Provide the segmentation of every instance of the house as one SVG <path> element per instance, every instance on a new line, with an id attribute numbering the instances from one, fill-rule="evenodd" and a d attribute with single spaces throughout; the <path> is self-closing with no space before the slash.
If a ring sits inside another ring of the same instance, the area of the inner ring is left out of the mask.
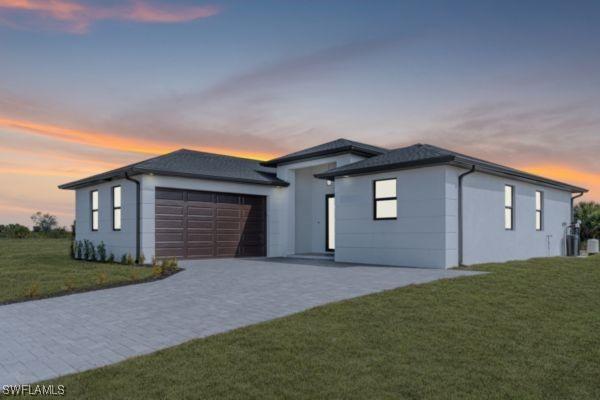
<path id="1" fill-rule="evenodd" d="M 584 194 L 585 189 L 426 144 L 418 144 L 391 150 L 345 139 L 339 139 L 264 162 L 184 149 L 59 186 L 76 191 L 76 239 L 105 243 L 107 250 L 118 258 L 123 254 L 190 259 L 218 257 L 287 256 L 301 254 L 333 254 L 335 261 L 417 267 L 446 268 L 468 264 L 564 254 L 566 228 L 571 222 L 573 194 Z"/>

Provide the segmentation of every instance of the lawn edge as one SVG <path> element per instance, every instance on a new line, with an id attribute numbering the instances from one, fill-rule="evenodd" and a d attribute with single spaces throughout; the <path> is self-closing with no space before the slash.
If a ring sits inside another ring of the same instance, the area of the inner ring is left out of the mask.
<path id="1" fill-rule="evenodd" d="M 7 305 L 47 299 L 58 297 L 62 297 L 74 294 L 78 294 L 120 287 L 154 282 L 166 279 L 180 272 L 185 270 L 185 268 L 180 268 L 170 273 L 156 278 L 153 276 L 137 280 L 124 281 L 120 282 L 115 282 L 108 284 L 88 286 L 88 287 L 69 290 L 65 289 L 60 291 L 44 294 L 33 298 L 25 297 L 21 297 L 14 299 L 4 301 L 0 301 L 0 307 Z"/>

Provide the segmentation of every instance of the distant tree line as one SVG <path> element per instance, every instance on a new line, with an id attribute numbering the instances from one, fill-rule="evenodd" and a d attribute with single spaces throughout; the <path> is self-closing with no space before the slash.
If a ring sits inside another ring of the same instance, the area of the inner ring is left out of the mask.
<path id="1" fill-rule="evenodd" d="M 38 211 L 30 217 L 33 224 L 33 229 L 31 230 L 26 226 L 17 223 L 17 224 L 0 225 L 0 238 L 66 238 L 70 238 L 73 234 L 64 227 L 59 227 L 56 216 Z"/>

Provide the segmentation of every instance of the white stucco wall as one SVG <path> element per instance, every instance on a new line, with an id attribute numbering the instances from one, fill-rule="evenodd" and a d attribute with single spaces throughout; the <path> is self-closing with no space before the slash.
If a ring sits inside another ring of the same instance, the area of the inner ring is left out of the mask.
<path id="1" fill-rule="evenodd" d="M 136 185 L 128 180 L 115 180 L 112 181 L 76 190 L 76 240 L 90 240 L 96 246 L 102 242 L 106 245 L 107 255 L 113 254 L 118 261 L 123 254 L 130 254 L 135 258 L 136 202 Z M 122 230 L 113 232 L 112 209 L 112 186 L 122 186 Z M 99 202 L 99 231 L 91 231 L 91 194 L 92 190 L 98 190 Z"/>
<path id="2" fill-rule="evenodd" d="M 284 201 L 287 188 L 270 186 L 220 181 L 151 175 L 144 175 L 139 177 L 142 184 L 141 200 L 142 206 L 141 235 L 141 249 L 147 260 L 155 254 L 155 187 L 209 191 L 228 193 L 238 193 L 254 195 L 262 195 L 267 197 L 267 257 L 285 256 L 286 236 L 287 232 L 285 228 Z"/>
<path id="3" fill-rule="evenodd" d="M 565 226 L 570 220 L 570 193 L 548 187 L 477 172 L 465 177 L 463 181 L 464 221 L 464 248 L 463 261 L 466 265 L 487 262 L 497 262 L 528 258 L 564 255 L 564 244 Z M 447 166 L 447 189 L 448 193 L 447 216 L 456 215 L 457 199 L 458 175 L 466 170 Z M 514 230 L 504 230 L 504 187 L 507 183 L 515 187 Z M 535 193 L 536 189 L 544 192 L 544 220 L 542 231 L 535 231 Z M 457 219 L 453 216 L 447 220 L 447 242 L 457 244 Z M 457 265 L 458 261 L 456 250 L 447 253 L 450 265 Z"/>
<path id="4" fill-rule="evenodd" d="M 295 211 L 296 218 L 295 253 L 308 253 L 313 252 L 322 253 L 326 251 L 326 195 L 335 193 L 333 184 L 328 186 L 325 179 L 316 179 L 314 175 L 335 167 L 334 163 L 313 167 L 296 170 L 296 176 L 295 181 L 297 189 L 295 195 L 295 202 L 296 206 Z"/>
<path id="5" fill-rule="evenodd" d="M 444 167 L 429 167 L 409 170 L 395 171 L 336 179 L 335 189 L 336 201 L 336 246 L 335 261 L 417 267 L 440 268 L 446 267 L 446 235 L 445 220 L 446 197 L 445 188 L 446 172 Z M 397 220 L 373 220 L 373 180 L 396 177 L 397 182 L 398 216 Z"/>
<path id="6" fill-rule="evenodd" d="M 306 168 L 312 168 L 320 165 L 341 166 L 362 160 L 364 157 L 348 153 L 338 155 L 318 158 L 305 160 L 279 165 L 277 168 L 277 177 L 291 184 L 283 191 L 282 208 L 282 214 L 281 229 L 287 233 L 284 235 L 285 245 L 285 255 L 290 255 L 301 252 L 296 250 L 296 193 L 303 190 L 302 182 L 298 187 L 296 180 L 296 172 Z M 315 179 L 314 183 L 309 184 L 316 185 L 324 184 L 325 180 Z M 321 224 L 311 229 L 317 230 L 320 229 Z M 323 252 L 325 249 L 321 249 L 316 252 Z M 325 229 L 323 226 L 323 235 Z"/>

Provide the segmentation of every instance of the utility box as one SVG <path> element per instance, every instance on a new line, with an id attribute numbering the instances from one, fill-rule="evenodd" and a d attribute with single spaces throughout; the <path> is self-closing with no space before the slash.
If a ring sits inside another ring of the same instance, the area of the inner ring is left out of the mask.
<path id="1" fill-rule="evenodd" d="M 599 247 L 599 240 L 597 239 L 589 239 L 587 242 L 587 252 L 589 255 L 594 254 L 596 254 L 600 252 Z"/>

